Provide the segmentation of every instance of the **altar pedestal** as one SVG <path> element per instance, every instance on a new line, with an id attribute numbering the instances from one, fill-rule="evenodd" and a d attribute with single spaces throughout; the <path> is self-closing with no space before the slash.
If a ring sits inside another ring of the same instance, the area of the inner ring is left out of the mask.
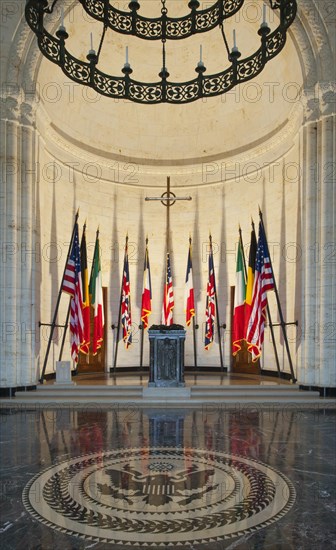
<path id="1" fill-rule="evenodd" d="M 75 385 L 71 377 L 71 365 L 70 361 L 56 361 L 56 380 L 53 385 Z"/>
<path id="2" fill-rule="evenodd" d="M 174 325 L 170 326 L 160 325 L 153 325 L 148 330 L 150 346 L 150 374 L 148 387 L 185 387 L 184 376 L 184 345 L 186 332 L 182 325 Z"/>

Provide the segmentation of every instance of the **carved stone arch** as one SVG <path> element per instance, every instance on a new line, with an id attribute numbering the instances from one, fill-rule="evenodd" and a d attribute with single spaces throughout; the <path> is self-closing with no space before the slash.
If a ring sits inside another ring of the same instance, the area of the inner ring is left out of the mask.
<path id="1" fill-rule="evenodd" d="M 334 76 L 335 66 L 332 37 L 334 39 L 336 11 L 335 4 L 336 3 L 325 0 L 313 0 L 314 7 L 315 11 L 310 11 L 308 17 L 308 23 L 313 33 L 318 53 L 317 62 L 319 70 L 319 80 L 325 81 L 330 80 L 334 80 Z M 329 9 L 333 10 L 330 13 Z"/>
<path id="2" fill-rule="evenodd" d="M 310 33 L 306 31 L 305 21 L 300 11 L 292 27 L 289 31 L 289 35 L 295 44 L 297 54 L 300 62 L 304 84 L 304 88 L 313 86 L 317 80 L 317 70 L 316 61 L 313 42 L 312 44 Z"/>

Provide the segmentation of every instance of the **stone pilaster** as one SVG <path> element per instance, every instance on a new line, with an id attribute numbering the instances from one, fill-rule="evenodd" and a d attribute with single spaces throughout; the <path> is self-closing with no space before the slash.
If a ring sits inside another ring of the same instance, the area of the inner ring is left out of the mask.
<path id="1" fill-rule="evenodd" d="M 305 252 L 303 256 L 302 291 L 302 344 L 301 363 L 299 367 L 299 381 L 304 384 L 311 385 L 315 384 L 316 354 L 316 345 L 314 331 L 317 307 L 317 244 L 316 239 L 317 217 L 317 184 L 316 180 L 317 158 L 317 123 L 309 123 L 303 128 L 302 153 L 302 172 L 303 176 L 302 181 L 302 235 L 304 240 L 303 247 Z"/>
<path id="2" fill-rule="evenodd" d="M 335 260 L 335 188 L 334 177 L 335 155 L 335 117 L 331 115 L 323 116 L 315 122 L 308 122 L 303 129 L 302 152 L 303 173 L 302 184 L 302 229 L 304 256 L 302 279 L 302 345 L 299 372 L 299 382 L 305 385 L 327 387 L 336 386 L 335 349 L 336 305 L 335 284 L 336 265 Z"/>
<path id="3" fill-rule="evenodd" d="M 336 262 L 335 245 L 336 241 L 335 192 L 335 116 L 326 116 L 320 123 L 320 190 L 321 194 L 320 205 L 320 261 L 319 265 L 320 293 L 319 300 L 320 304 L 318 320 L 320 352 L 319 386 L 336 386 L 335 350 L 336 334 Z"/>
<path id="4" fill-rule="evenodd" d="M 1 209 L 3 214 L 2 239 L 2 283 L 1 290 L 2 298 L 1 319 L 2 341 L 1 350 L 2 354 L 0 383 L 4 387 L 17 386 L 17 349 L 20 338 L 17 319 L 18 263 L 18 231 L 17 208 L 18 166 L 18 123 L 14 120 L 3 120 L 4 141 L 5 145 L 4 156 L 2 160 L 3 172 L 2 205 Z"/>
<path id="5" fill-rule="evenodd" d="M 2 173 L 1 204 L 1 288 L 1 325 L 2 337 L 0 371 L 1 387 L 33 386 L 36 382 L 34 359 L 35 353 L 34 286 L 34 277 L 32 247 L 34 223 L 33 219 L 34 163 L 34 140 L 35 132 L 31 120 L 27 119 L 27 105 L 21 105 L 13 98 L 8 98 L 1 122 L 2 145 L 1 154 Z"/>
<path id="6" fill-rule="evenodd" d="M 35 134 L 34 130 L 31 126 L 23 125 L 21 128 L 21 152 L 20 175 L 21 190 L 20 213 L 21 220 L 20 227 L 20 273 L 21 277 L 20 292 L 20 302 L 18 306 L 20 321 L 20 334 L 21 344 L 17 354 L 19 363 L 18 368 L 20 372 L 20 380 L 22 385 L 29 385 L 35 382 L 35 367 L 34 362 L 35 342 L 37 337 L 34 311 L 36 306 L 34 296 L 34 282 L 35 268 L 34 264 L 39 261 L 34 248 L 33 229 L 34 231 L 33 208 L 33 200 L 35 185 L 34 138 Z"/>

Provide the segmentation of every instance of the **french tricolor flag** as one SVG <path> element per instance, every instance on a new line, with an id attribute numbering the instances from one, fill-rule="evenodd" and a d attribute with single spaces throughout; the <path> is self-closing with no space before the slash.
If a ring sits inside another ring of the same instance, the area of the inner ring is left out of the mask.
<path id="1" fill-rule="evenodd" d="M 189 239 L 189 247 L 187 267 L 186 273 L 185 288 L 185 301 L 186 323 L 189 327 L 192 318 L 195 314 L 195 307 L 194 292 L 192 272 L 191 246 L 191 239 Z"/>

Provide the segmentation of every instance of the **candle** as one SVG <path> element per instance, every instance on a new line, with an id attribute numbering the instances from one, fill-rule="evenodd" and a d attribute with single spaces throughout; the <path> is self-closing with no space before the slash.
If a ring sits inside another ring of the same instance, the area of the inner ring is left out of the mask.
<path id="1" fill-rule="evenodd" d="M 200 63 L 202 63 L 202 45 L 200 45 Z"/>
<path id="2" fill-rule="evenodd" d="M 236 42 L 236 31 L 234 28 L 233 32 L 233 36 L 234 48 L 235 48 L 237 47 Z"/>
<path id="3" fill-rule="evenodd" d="M 126 64 L 128 64 L 128 46 L 126 46 Z"/>
<path id="4" fill-rule="evenodd" d="M 263 23 L 266 23 L 266 6 L 264 3 L 263 8 Z"/>
<path id="5" fill-rule="evenodd" d="M 62 6 L 61 11 L 61 27 L 65 28 L 64 27 L 64 9 Z"/>
<path id="6" fill-rule="evenodd" d="M 90 36 L 91 49 L 93 52 L 93 36 L 91 31 Z"/>

